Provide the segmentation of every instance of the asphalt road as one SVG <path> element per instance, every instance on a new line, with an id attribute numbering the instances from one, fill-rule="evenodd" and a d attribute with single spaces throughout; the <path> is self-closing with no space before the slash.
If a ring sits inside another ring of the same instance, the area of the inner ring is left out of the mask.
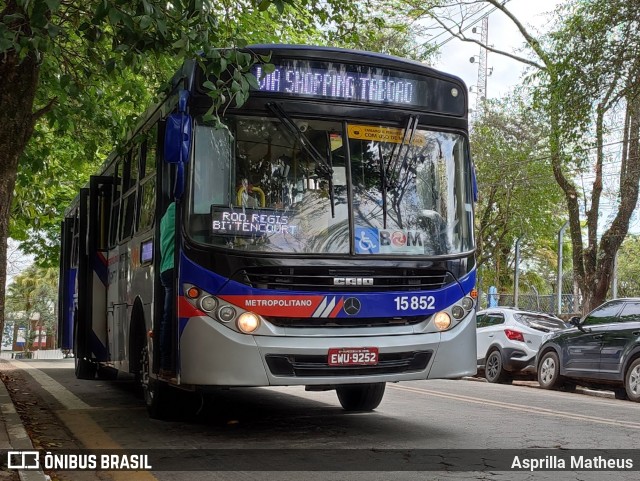
<path id="1" fill-rule="evenodd" d="M 511 386 L 465 381 L 419 381 L 388 385 L 382 405 L 373 413 L 348 413 L 342 410 L 334 392 L 305 392 L 303 388 L 260 388 L 219 391 L 200 404 L 198 400 L 183 403 L 174 421 L 150 420 L 131 379 L 112 381 L 79 381 L 73 375 L 73 360 L 4 362 L 0 367 L 10 379 L 8 386 L 27 421 L 36 446 L 49 449 L 125 449 L 134 451 L 148 449 L 189 450 L 203 457 L 220 455 L 220 449 L 232 449 L 230 459 L 240 460 L 237 471 L 166 471 L 99 473 L 59 472 L 60 479 L 70 480 L 101 479 L 153 481 L 217 479 L 224 480 L 293 480 L 356 479 L 360 480 L 487 479 L 506 480 L 555 479 L 640 479 L 640 450 L 635 451 L 634 471 L 611 470 L 595 472 L 568 468 L 551 471 L 528 470 L 502 471 L 502 465 L 512 463 L 518 452 L 509 450 L 553 449 L 555 453 L 593 456 L 589 449 L 638 449 L 640 436 L 640 404 L 573 393 L 551 392 L 524 386 Z M 299 453 L 301 448 L 312 454 L 314 471 L 301 472 L 305 465 L 291 461 L 292 471 L 286 471 L 288 458 L 282 454 L 274 459 L 269 471 L 254 471 L 255 456 L 264 456 L 256 449 L 278 449 L 277 453 Z M 422 456 L 436 460 L 437 471 L 398 471 L 398 457 L 415 461 Z M 465 462 L 465 455 L 476 461 L 480 457 L 490 459 L 481 471 L 467 472 L 456 470 L 456 466 Z M 344 471 L 346 459 L 352 459 L 354 471 Z"/>

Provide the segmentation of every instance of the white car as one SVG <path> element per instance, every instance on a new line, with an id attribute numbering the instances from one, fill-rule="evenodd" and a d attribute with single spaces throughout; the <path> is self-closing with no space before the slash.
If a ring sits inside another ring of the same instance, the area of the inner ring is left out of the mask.
<path id="1" fill-rule="evenodd" d="M 498 307 L 477 312 L 477 359 L 479 371 L 483 371 L 487 380 L 494 383 L 511 381 L 514 374 L 535 374 L 535 367 L 536 355 L 543 339 L 547 333 L 567 328 L 567 324 L 559 318 L 544 314 L 519 310 L 514 308 Z"/>

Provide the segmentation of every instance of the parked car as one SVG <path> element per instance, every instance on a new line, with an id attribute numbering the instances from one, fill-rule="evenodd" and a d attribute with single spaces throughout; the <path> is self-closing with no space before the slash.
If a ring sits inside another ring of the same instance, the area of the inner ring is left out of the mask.
<path id="1" fill-rule="evenodd" d="M 567 328 L 567 324 L 557 317 L 535 312 L 530 312 L 512 308 L 499 307 L 477 312 L 477 359 L 479 371 L 483 371 L 487 380 L 492 383 L 505 382 L 510 382 L 515 375 L 535 378 L 536 354 L 544 336 L 548 333 Z"/>
<path id="2" fill-rule="evenodd" d="M 627 398 L 640 403 L 640 298 L 628 298 L 608 301 L 588 314 L 583 319 L 573 318 L 570 323 L 575 327 L 551 335 L 540 348 L 537 362 L 538 370 L 538 380 L 542 388 L 549 389 L 564 387 L 569 389 L 574 388 L 576 384 L 599 388 L 607 386 L 614 389 L 617 398 Z"/>

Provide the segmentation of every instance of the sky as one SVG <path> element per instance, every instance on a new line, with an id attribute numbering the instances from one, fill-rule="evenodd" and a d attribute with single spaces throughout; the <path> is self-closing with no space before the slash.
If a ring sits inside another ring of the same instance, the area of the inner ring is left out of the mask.
<path id="1" fill-rule="evenodd" d="M 433 65 L 436 69 L 459 76 L 472 89 L 469 99 L 471 109 L 475 109 L 478 75 L 478 56 L 481 50 L 478 45 L 456 39 L 452 39 L 441 47 L 439 58 Z M 487 78 L 487 98 L 502 98 L 521 82 L 526 66 L 517 61 L 501 55 L 489 52 L 487 59 L 487 66 L 492 72 Z M 554 23 L 553 11 L 566 0 L 509 0 L 506 6 L 525 26 L 533 36 L 545 33 L 547 26 Z M 496 9 L 489 16 L 488 43 L 495 48 L 516 54 L 523 51 L 524 39 L 510 19 Z M 614 163 L 605 166 L 603 179 L 605 191 L 611 193 L 610 198 L 604 198 L 600 214 L 604 225 L 599 230 L 600 234 L 613 218 L 614 212 L 606 207 L 617 205 L 616 194 L 618 187 L 618 164 Z M 630 233 L 640 234 L 640 213 L 637 208 L 630 225 Z M 589 189 L 593 178 L 593 174 L 586 174 L 581 181 Z M 610 148 L 612 156 L 619 155 L 622 146 L 618 143 Z M 472 18 L 471 22 L 493 9 L 489 6 Z M 438 44 L 451 36 L 445 33 L 435 39 Z M 464 35 L 473 36 L 470 30 L 466 30 Z M 476 58 L 474 64 L 469 61 L 474 55 Z M 479 28 L 481 23 L 475 24 Z"/>
<path id="2" fill-rule="evenodd" d="M 480 52 L 480 46 L 454 39 L 441 47 L 440 59 L 434 64 L 435 68 L 461 77 L 469 87 L 477 85 L 478 73 L 477 57 Z M 508 93 L 514 86 L 518 84 L 524 71 L 523 64 L 503 56 L 489 52 L 487 62 L 487 67 L 493 70 L 491 74 L 487 79 L 487 90 L 488 98 L 499 98 Z M 544 33 L 545 26 L 549 24 L 552 17 L 552 13 L 561 0 L 511 0 L 505 5 L 529 30 L 532 34 L 539 33 Z M 489 15 L 488 40 L 489 44 L 495 48 L 517 54 L 524 44 L 524 39 L 512 22 L 501 12 L 497 10 Z M 435 39 L 439 43 L 450 37 L 447 33 Z M 479 18 L 494 7 L 487 7 L 478 15 L 473 18 Z M 472 93 L 470 97 L 471 108 L 475 106 L 476 96 Z M 470 63 L 471 56 L 476 56 L 476 63 Z M 465 34 L 473 36 L 469 29 Z M 480 28 L 480 22 L 475 25 Z M 478 41 L 481 36 L 477 35 Z"/>

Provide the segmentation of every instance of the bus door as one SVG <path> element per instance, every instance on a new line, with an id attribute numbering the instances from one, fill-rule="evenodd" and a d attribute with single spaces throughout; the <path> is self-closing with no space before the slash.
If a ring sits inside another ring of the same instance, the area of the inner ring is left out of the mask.
<path id="1" fill-rule="evenodd" d="M 64 351 L 73 350 L 73 328 L 75 305 L 76 283 L 77 266 L 78 254 L 77 250 L 78 246 L 79 234 L 77 227 L 78 223 L 78 213 L 75 209 L 70 215 L 64 219 L 61 225 L 61 244 L 60 271 L 58 293 L 58 347 Z"/>
<path id="2" fill-rule="evenodd" d="M 88 277 L 84 280 L 90 300 L 90 306 L 92 331 L 89 340 L 94 359 L 98 361 L 110 361 L 107 336 L 107 291 L 109 284 L 108 255 L 110 219 L 113 177 L 109 176 L 92 176 L 90 180 L 90 186 L 88 206 L 88 229 L 87 244 Z"/>

